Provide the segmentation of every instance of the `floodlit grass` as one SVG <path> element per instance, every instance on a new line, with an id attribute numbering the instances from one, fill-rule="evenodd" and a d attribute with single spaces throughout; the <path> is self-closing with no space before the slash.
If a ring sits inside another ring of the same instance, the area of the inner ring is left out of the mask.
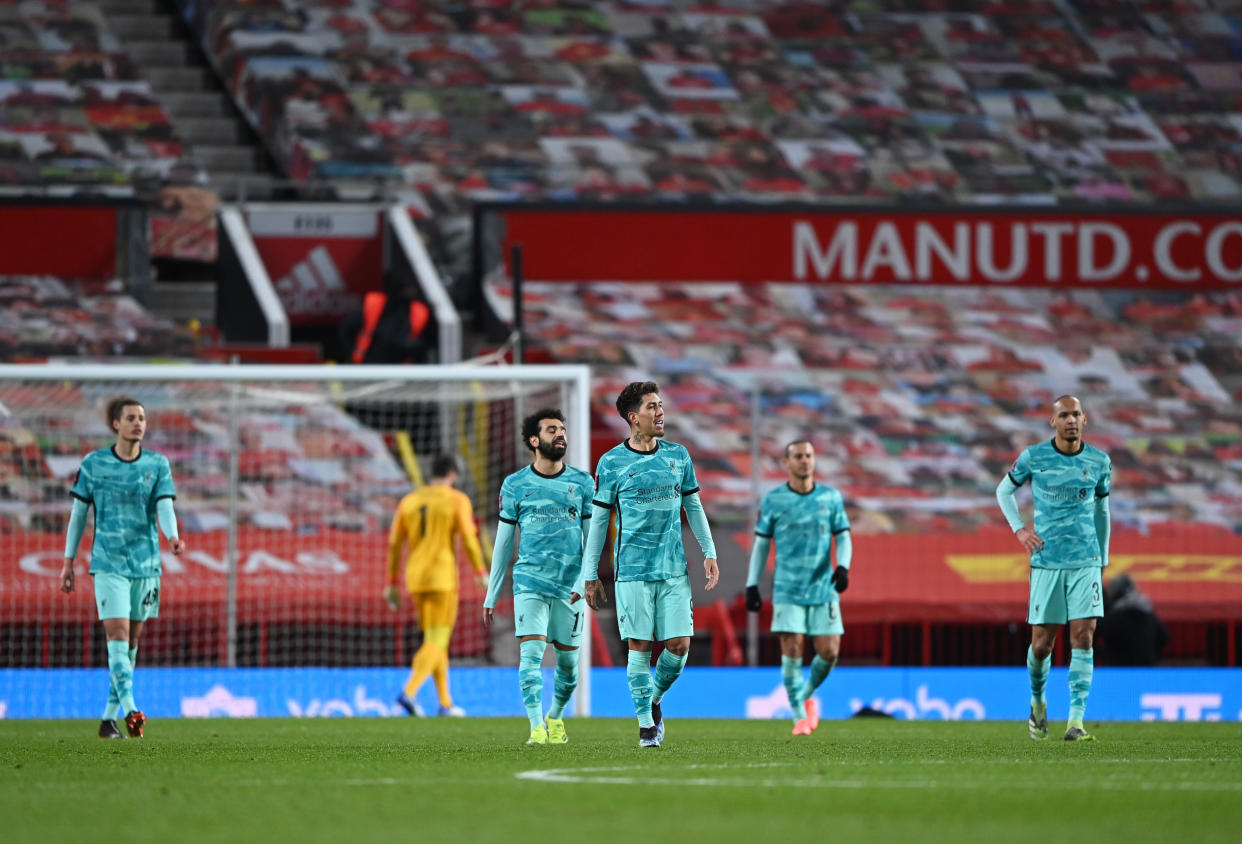
<path id="1" fill-rule="evenodd" d="M 634 721 L 568 720 L 569 745 L 527 748 L 524 719 L 152 720 L 142 741 L 95 739 L 96 722 L 0 721 L 0 842 L 405 842 L 525 842 L 571 840 L 597 844 L 661 841 L 690 842 L 982 842 L 1234 842 L 1242 840 L 1242 724 L 1091 724 L 1097 743 L 1067 743 L 1056 737 L 1040 743 L 1027 739 L 1025 724 L 858 720 L 823 723 L 814 736 L 793 740 L 785 722 L 674 720 L 669 712 L 667 743 L 659 750 L 639 749 Z"/>

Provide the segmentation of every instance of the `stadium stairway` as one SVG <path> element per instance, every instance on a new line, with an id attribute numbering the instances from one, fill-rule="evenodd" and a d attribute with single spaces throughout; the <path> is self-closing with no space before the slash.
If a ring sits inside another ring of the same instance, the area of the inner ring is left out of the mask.
<path id="1" fill-rule="evenodd" d="M 243 189 L 247 197 L 264 198 L 271 195 L 276 178 L 268 155 L 223 88 L 188 30 L 167 0 L 100 0 L 100 7 L 128 55 L 139 64 L 142 74 L 170 115 L 178 135 L 191 146 L 198 163 L 207 171 L 213 188 L 226 200 L 236 198 Z"/>
<path id="2" fill-rule="evenodd" d="M 168 281 L 156 280 L 152 282 L 148 307 L 153 313 L 180 324 L 185 324 L 195 319 L 201 326 L 211 326 L 215 324 L 217 285 L 214 280 L 184 280 Z"/>

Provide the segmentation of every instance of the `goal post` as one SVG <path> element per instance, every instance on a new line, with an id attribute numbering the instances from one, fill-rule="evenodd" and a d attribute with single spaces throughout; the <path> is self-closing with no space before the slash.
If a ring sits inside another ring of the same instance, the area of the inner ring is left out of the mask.
<path id="1" fill-rule="evenodd" d="M 160 616 L 144 633 L 137 664 L 144 666 L 408 666 L 419 637 L 408 606 L 394 614 L 382 603 L 388 531 L 398 500 L 428 473 L 436 453 L 455 453 L 462 468 L 459 485 L 470 497 L 489 553 L 502 479 L 531 460 L 519 437 L 522 416 L 546 405 L 561 408 L 571 432 L 567 462 L 590 471 L 589 368 L 579 365 L 336 366 L 153 364 L 0 364 L 0 641 L 0 667 L 96 667 L 107 664 L 89 578 L 80 576 L 78 594 L 66 597 L 57 590 L 70 505 L 69 489 L 84 453 L 113 444 L 103 409 L 112 397 L 128 395 L 145 405 L 149 426 L 144 445 L 169 457 L 177 490 L 176 513 L 188 551 L 179 559 L 164 547 Z M 460 612 L 450 648 L 456 666 L 517 663 L 506 587 L 490 634 L 481 624 L 483 589 L 462 559 Z M 591 624 L 585 626 L 575 712 L 590 714 Z M 89 526 L 78 553 L 80 575 L 91 550 Z M 517 699 L 513 688 L 496 689 L 497 700 Z"/>

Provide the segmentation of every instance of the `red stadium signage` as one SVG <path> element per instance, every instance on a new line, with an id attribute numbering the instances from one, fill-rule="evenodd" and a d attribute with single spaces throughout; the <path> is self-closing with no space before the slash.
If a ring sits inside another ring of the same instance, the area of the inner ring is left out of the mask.
<path id="1" fill-rule="evenodd" d="M 118 271 L 117 252 L 118 207 L 111 205 L 67 204 L 0 204 L 0 275 L 45 275 L 68 279 L 105 280 L 115 277 Z"/>
<path id="2" fill-rule="evenodd" d="M 814 210 L 703 211 L 507 208 L 500 211 L 505 223 L 504 256 L 515 243 L 523 246 L 525 276 L 532 281 L 707 281 L 1034 286 L 1194 289 L 1242 288 L 1242 215 L 1218 213 L 1085 213 L 1061 211 L 914 211 L 866 209 Z"/>
<path id="3" fill-rule="evenodd" d="M 243 529 L 238 532 L 238 610 L 241 620 L 274 622 L 318 619 L 338 623 L 380 623 L 392 620 L 381 596 L 386 579 L 387 535 L 326 530 L 310 538 L 274 531 Z M 88 531 L 77 560 L 78 594 L 69 597 L 59 593 L 59 574 L 63 561 L 63 537 L 38 533 L 17 533 L 6 538 L 6 555 L 0 559 L 0 619 L 33 623 L 95 621 L 92 578 L 87 577 L 91 539 Z M 228 535 L 222 531 L 185 534 L 188 550 L 179 558 L 164 550 L 161 614 L 171 617 L 217 619 L 223 612 L 228 594 Z M 461 601 L 482 603 L 483 593 L 463 555 L 459 560 Z"/>
<path id="4" fill-rule="evenodd" d="M 383 280 L 383 237 L 382 210 L 374 206 L 253 205 L 246 206 L 246 218 L 257 250 L 293 325 L 335 323 L 352 309 L 359 307 L 363 293 L 381 288 Z"/>
<path id="5" fill-rule="evenodd" d="M 1027 560 L 1008 530 L 993 527 L 970 534 L 860 534 L 854 537 L 855 559 L 860 561 L 844 601 L 853 622 L 914 622 L 1009 621 L 1025 618 L 1029 571 Z M 238 532 L 238 615 L 243 622 L 322 621 L 328 623 L 379 624 L 393 621 L 381 598 L 386 573 L 387 539 L 384 535 L 330 530 L 306 537 L 248 528 Z M 1162 618 L 1172 621 L 1242 621 L 1242 537 L 1229 532 L 1192 529 L 1183 532 L 1158 529 L 1146 535 L 1116 530 L 1110 543 L 1111 563 L 1105 578 L 1128 572 L 1152 600 Z M 94 622 L 96 615 L 87 568 L 88 536 L 78 563 L 80 594 L 70 597 L 58 593 L 64 537 L 45 533 L 12 534 L 0 563 L 0 619 L 30 623 Z M 187 533 L 189 550 L 178 559 L 165 551 L 161 618 L 222 618 L 228 590 L 226 533 Z M 484 593 L 463 555 L 458 555 L 462 607 L 481 605 Z M 734 536 L 740 548 L 748 548 L 751 534 L 743 532 Z"/>

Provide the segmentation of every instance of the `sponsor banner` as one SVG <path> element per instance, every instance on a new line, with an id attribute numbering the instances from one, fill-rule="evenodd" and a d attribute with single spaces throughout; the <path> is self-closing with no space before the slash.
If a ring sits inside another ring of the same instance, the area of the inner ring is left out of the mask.
<path id="1" fill-rule="evenodd" d="M 333 323 L 360 306 L 361 296 L 368 291 L 381 289 L 383 280 L 383 237 L 382 210 L 372 206 L 320 206 L 308 205 L 270 206 L 255 205 L 246 207 L 246 220 L 257 250 L 293 325 Z"/>
<path id="2" fill-rule="evenodd" d="M 855 535 L 851 587 L 841 602 L 847 628 L 851 622 L 884 621 L 936 622 L 1025 620 L 1029 593 L 1029 559 L 1005 527 L 968 534 L 939 534 Z M 1125 571 L 1151 599 L 1157 612 L 1165 621 L 1221 621 L 1242 619 L 1242 536 L 1192 525 L 1187 529 L 1143 535 L 1133 531 L 1117 531 L 1110 539 L 1109 565 L 1104 571 L 1104 582 Z"/>
<path id="3" fill-rule="evenodd" d="M 1005 529 L 966 534 L 860 534 L 854 537 L 855 569 L 842 606 L 846 624 L 876 622 L 1020 621 L 1026 618 L 1029 575 L 1028 559 Z M 239 532 L 238 609 L 241 620 L 277 622 L 315 618 L 345 623 L 387 623 L 375 614 L 384 583 L 387 540 L 381 531 L 356 532 L 325 530 L 309 536 L 246 527 Z M 1242 536 L 1197 528 L 1192 533 L 1173 531 L 1142 535 L 1126 530 L 1113 534 L 1106 580 L 1124 571 L 1132 576 L 1165 621 L 1242 621 Z M 77 594 L 68 599 L 56 592 L 63 558 L 63 535 L 15 533 L 6 542 L 7 553 L 0 559 L 0 612 L 7 621 L 95 621 L 91 578 L 79 577 Z M 227 594 L 226 531 L 185 534 L 189 549 L 181 558 L 164 551 L 160 617 L 171 622 L 222 613 Z M 483 596 L 463 557 L 459 560 L 463 612 Z M 736 535 L 738 548 L 749 548 L 749 532 Z M 79 572 L 84 571 L 89 554 L 79 555 Z M 721 564 L 746 566 L 744 559 Z"/>
<path id="4" fill-rule="evenodd" d="M 406 668 L 284 668 L 252 669 L 140 667 L 135 676 L 135 695 L 145 714 L 154 720 L 181 717 L 378 717 L 405 716 L 394 700 L 408 676 Z M 1026 720 L 1030 694 L 1026 668 L 862 668 L 838 667 L 817 693 L 825 719 L 844 719 L 865 708 L 909 720 Z M 1088 708 L 1088 721 L 1242 721 L 1242 669 L 1132 669 L 1097 667 Z M 792 716 L 778 667 L 746 668 L 689 667 L 679 678 L 664 707 L 670 718 L 723 718 L 788 719 Z M 108 694 L 108 673 L 102 669 L 0 669 L 0 718 L 98 718 Z M 516 667 L 453 667 L 453 698 L 472 716 L 524 716 Z M 592 716 L 634 718 L 625 668 L 592 669 Z M 1051 721 L 1060 721 L 1068 709 L 1066 668 L 1054 668 L 1047 687 Z M 429 715 L 437 711 L 435 691 L 428 682 L 416 700 Z M 544 689 L 552 688 L 553 669 L 544 669 Z M 576 715 L 576 699 L 566 712 Z"/>
<path id="5" fill-rule="evenodd" d="M 1114 213 L 1031 210 L 994 212 L 878 210 L 874 209 L 711 211 L 504 209 L 496 212 L 504 219 L 505 238 L 502 253 L 508 262 L 513 244 L 522 244 L 526 279 L 542 281 L 712 281 L 1037 286 L 1146 287 L 1173 289 L 1235 289 L 1242 285 L 1242 216 L 1226 213 Z"/>
<path id="6" fill-rule="evenodd" d="M 330 623 L 393 624 L 393 618 L 380 599 L 385 582 L 388 541 L 384 532 L 321 531 L 310 536 L 249 528 L 238 531 L 238 613 L 240 621 L 276 623 L 317 619 Z M 63 562 L 63 539 L 51 535 L 23 534 L 8 538 L 0 567 L 0 613 L 5 621 L 42 622 L 97 621 L 92 578 L 84 576 L 89 564 L 89 551 L 82 550 L 77 559 L 77 589 L 71 597 L 58 592 L 59 573 Z M 159 622 L 184 623 L 188 620 L 222 620 L 228 594 L 227 532 L 184 533 L 188 549 L 180 558 L 163 550 Z M 459 560 L 461 602 L 464 608 L 482 602 L 483 592 L 463 555 Z M 477 614 L 472 612 L 458 624 L 467 624 Z M 80 548 L 90 549 L 89 534 Z"/>
<path id="7" fill-rule="evenodd" d="M 39 205 L 20 204 L 0 204 L 0 275 L 43 275 L 69 279 L 100 280 L 113 279 L 117 274 L 117 208 L 112 206 Z"/>

